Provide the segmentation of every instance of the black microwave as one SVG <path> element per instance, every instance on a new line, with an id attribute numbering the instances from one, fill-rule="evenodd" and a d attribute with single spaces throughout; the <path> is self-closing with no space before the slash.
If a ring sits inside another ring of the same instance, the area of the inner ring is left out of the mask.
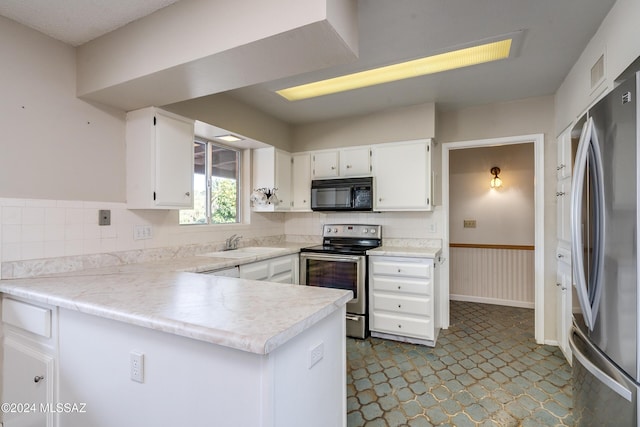
<path id="1" fill-rule="evenodd" d="M 363 178 L 328 179 L 324 180 L 313 180 L 311 186 L 311 209 L 314 211 L 372 211 L 373 207 L 373 178 L 369 177 Z"/>

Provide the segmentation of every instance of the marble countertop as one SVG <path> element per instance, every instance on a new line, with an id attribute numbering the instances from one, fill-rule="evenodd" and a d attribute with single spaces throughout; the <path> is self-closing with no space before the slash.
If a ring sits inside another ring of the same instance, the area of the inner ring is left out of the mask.
<path id="1" fill-rule="evenodd" d="M 389 246 L 384 245 L 377 248 L 366 251 L 368 255 L 386 256 L 405 257 L 434 258 L 440 255 L 442 249 L 433 247 L 411 247 Z"/>
<path id="2" fill-rule="evenodd" d="M 297 252 L 301 245 L 282 245 L 283 251 L 240 259 L 216 258 L 197 256 L 88 270 L 72 274 L 0 281 L 0 292 L 30 301 L 43 303 L 208 342 L 258 354 L 267 354 L 346 304 L 353 297 L 350 291 L 220 277 L 193 273 L 251 262 Z"/>

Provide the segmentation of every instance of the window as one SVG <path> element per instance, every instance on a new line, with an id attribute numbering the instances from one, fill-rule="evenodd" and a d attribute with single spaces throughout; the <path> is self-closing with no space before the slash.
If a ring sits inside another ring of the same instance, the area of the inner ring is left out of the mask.
<path id="1" fill-rule="evenodd" d="M 194 209 L 180 210 L 180 224 L 212 224 L 235 223 L 239 222 L 240 214 L 239 202 L 240 198 L 240 187 L 239 183 L 240 169 L 240 151 L 204 140 L 195 140 L 194 145 Z"/>

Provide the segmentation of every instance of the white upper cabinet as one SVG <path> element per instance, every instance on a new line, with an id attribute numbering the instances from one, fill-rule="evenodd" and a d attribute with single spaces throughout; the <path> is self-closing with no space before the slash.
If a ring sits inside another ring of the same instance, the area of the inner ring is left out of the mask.
<path id="1" fill-rule="evenodd" d="M 191 208 L 193 204 L 194 144 L 194 121 L 153 107 L 129 112 L 126 117 L 126 169 L 127 207 L 131 209 L 178 209 Z"/>
<path id="2" fill-rule="evenodd" d="M 431 176 L 431 139 L 419 140 L 372 145 L 372 164 L 375 188 L 374 195 L 374 211 L 432 211 Z"/>
<path id="3" fill-rule="evenodd" d="M 358 146 L 342 149 L 339 151 L 340 170 L 340 176 L 347 177 L 369 175 L 371 174 L 371 150 L 369 146 Z"/>
<path id="4" fill-rule="evenodd" d="M 324 150 L 311 153 L 312 159 L 312 178 L 316 179 L 361 176 L 371 176 L 371 150 L 369 146 L 355 146 L 334 150 Z"/>
<path id="5" fill-rule="evenodd" d="M 311 155 L 308 153 L 304 153 L 300 154 L 292 154 L 292 210 L 306 211 L 310 211 L 311 202 L 310 204 L 311 168 Z"/>
<path id="6" fill-rule="evenodd" d="M 253 204 L 253 209 L 260 211 L 285 211 L 291 209 L 292 177 L 292 158 L 290 153 L 272 147 L 253 149 L 252 168 L 253 174 L 252 185 L 252 189 L 266 188 L 270 190 L 276 189 L 275 191 L 277 203 Z"/>
<path id="7" fill-rule="evenodd" d="M 314 179 L 325 178 L 334 178 L 339 176 L 339 150 L 331 150 L 329 151 L 324 151 L 314 152 L 312 155 L 312 176 Z"/>
<path id="8" fill-rule="evenodd" d="M 572 169 L 572 153 L 571 126 L 557 137 L 557 164 L 556 168 L 557 172 L 557 179 L 560 180 L 571 177 Z"/>

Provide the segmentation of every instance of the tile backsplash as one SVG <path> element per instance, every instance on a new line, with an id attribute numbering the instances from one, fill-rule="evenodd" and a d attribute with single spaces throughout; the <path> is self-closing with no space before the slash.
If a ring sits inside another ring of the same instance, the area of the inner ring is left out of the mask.
<path id="1" fill-rule="evenodd" d="M 179 256 L 191 253 L 200 245 L 210 248 L 219 246 L 232 234 L 243 235 L 241 246 L 248 244 L 260 244 L 269 241 L 286 241 L 316 244 L 321 241 L 322 225 L 330 223 L 346 223 L 379 224 L 383 226 L 383 241 L 397 245 L 431 246 L 440 244 L 442 236 L 441 210 L 437 208 L 432 212 L 338 213 L 297 212 L 281 213 L 250 213 L 250 223 L 237 224 L 182 226 L 178 224 L 178 210 L 128 210 L 125 203 L 53 200 L 0 198 L 0 279 L 4 268 L 5 273 L 16 268 L 24 261 L 63 258 L 69 264 L 84 265 L 114 262 L 108 257 L 96 261 L 97 254 L 117 254 L 118 262 L 138 262 L 150 257 L 167 256 Z M 136 227 L 149 226 L 152 234 L 148 239 L 135 240 L 134 235 Z M 99 226 L 99 210 L 110 210 L 111 225 Z M 157 252 L 162 248 L 175 248 L 171 250 Z"/>

